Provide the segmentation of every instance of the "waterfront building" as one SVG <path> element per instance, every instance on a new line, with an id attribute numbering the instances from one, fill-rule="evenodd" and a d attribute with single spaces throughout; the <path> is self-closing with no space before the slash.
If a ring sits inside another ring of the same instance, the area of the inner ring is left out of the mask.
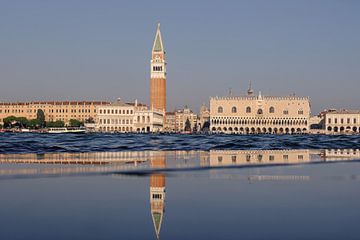
<path id="1" fill-rule="evenodd" d="M 37 112 L 40 108 L 44 112 L 45 116 L 45 121 L 49 122 L 61 120 L 67 125 L 71 119 L 75 119 L 84 122 L 88 120 L 95 119 L 97 114 L 96 110 L 98 106 L 105 106 L 109 104 L 109 102 L 97 101 L 36 101 L 32 102 L 10 102 L 6 103 L 4 102 L 0 103 L 0 123 L 2 123 L 4 118 L 11 116 L 20 117 L 24 117 L 28 119 L 37 119 Z"/>
<path id="2" fill-rule="evenodd" d="M 150 132 L 154 133 L 157 132 L 161 132 L 163 131 L 164 121 L 164 112 L 159 110 L 154 109 L 142 108 L 137 108 L 136 110 L 135 108 L 134 129 L 138 132 L 146 133 Z"/>
<path id="3" fill-rule="evenodd" d="M 325 132 L 328 134 L 360 134 L 360 111 L 358 110 L 327 110 L 329 111 L 324 111 L 322 115 L 324 116 L 324 124 Z"/>
<path id="4" fill-rule="evenodd" d="M 96 130 L 102 132 L 119 132 L 123 133 L 136 132 L 159 132 L 163 130 L 164 113 L 162 111 L 154 109 L 149 109 L 146 105 L 136 102 L 138 101 L 133 102 L 135 103 L 123 102 L 119 98 L 117 102 L 104 106 L 99 106 L 98 111 L 97 109 L 98 114 L 96 118 Z"/>
<path id="5" fill-rule="evenodd" d="M 253 96 L 253 90 L 250 88 L 247 96 L 210 97 L 210 128 L 212 132 L 216 132 L 242 134 L 284 134 L 307 133 L 309 128 L 310 110 L 310 101 L 308 97 L 286 96 L 262 96 L 260 92 L 258 96 Z"/>
<path id="6" fill-rule="evenodd" d="M 164 131 L 167 132 L 175 132 L 176 130 L 176 117 L 175 112 L 168 112 L 166 113 L 165 122 Z"/>
<path id="7" fill-rule="evenodd" d="M 191 129 L 190 131 L 194 131 L 192 130 L 195 129 L 197 125 L 197 116 L 191 109 L 186 106 L 185 107 L 185 108 L 175 111 L 175 131 L 179 132 L 184 131 L 185 131 L 186 121 L 189 120 Z"/>
<path id="8" fill-rule="evenodd" d="M 157 27 L 154 43 L 153 42 L 152 54 L 150 74 L 151 74 L 150 79 L 150 108 L 158 109 L 166 112 L 166 71 L 165 52 L 164 48 L 161 34 L 160 29 L 160 22 Z"/>

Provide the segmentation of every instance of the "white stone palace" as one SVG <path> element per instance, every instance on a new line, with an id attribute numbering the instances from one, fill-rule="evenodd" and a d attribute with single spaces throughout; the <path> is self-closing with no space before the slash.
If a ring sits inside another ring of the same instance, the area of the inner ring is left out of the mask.
<path id="1" fill-rule="evenodd" d="M 277 97 L 273 96 L 262 96 L 260 92 L 258 96 L 253 96 L 253 92 L 250 86 L 247 96 L 210 97 L 210 128 L 211 132 L 216 133 L 243 134 L 296 134 L 307 133 L 309 129 L 310 109 L 310 101 L 308 97 L 286 96 Z"/>

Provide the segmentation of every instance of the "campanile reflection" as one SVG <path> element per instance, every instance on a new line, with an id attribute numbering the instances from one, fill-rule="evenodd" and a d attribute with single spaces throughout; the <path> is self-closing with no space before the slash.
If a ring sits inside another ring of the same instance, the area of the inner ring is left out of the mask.
<path id="1" fill-rule="evenodd" d="M 164 216 L 165 191 L 165 175 L 162 173 L 155 173 L 150 175 L 150 196 L 151 214 L 154 227 L 157 239 L 159 240 L 161 227 Z M 155 156 L 151 158 L 150 163 L 150 167 L 157 169 L 166 167 L 166 157 L 165 153 L 160 152 L 155 154 Z"/>

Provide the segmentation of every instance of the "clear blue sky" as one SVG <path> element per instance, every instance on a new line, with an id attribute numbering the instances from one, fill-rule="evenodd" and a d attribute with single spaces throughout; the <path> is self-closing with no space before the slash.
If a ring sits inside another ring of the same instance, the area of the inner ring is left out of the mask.
<path id="1" fill-rule="evenodd" d="M 113 100 L 119 97 L 131 101 L 137 98 L 144 103 L 149 103 L 149 66 L 153 41 L 157 24 L 160 20 L 164 44 L 167 52 L 168 72 L 167 86 L 168 109 L 188 105 L 196 111 L 203 102 L 208 104 L 209 96 L 226 95 L 230 86 L 235 94 L 244 94 L 251 79 L 255 92 L 261 91 L 263 95 L 285 95 L 293 93 L 312 97 L 313 114 L 328 107 L 345 108 L 360 108 L 360 1 L 335 0 L 283 1 L 258 0 L 240 1 L 81 1 L 33 1 L 0 0 L 0 101 L 91 99 L 102 100 Z"/>

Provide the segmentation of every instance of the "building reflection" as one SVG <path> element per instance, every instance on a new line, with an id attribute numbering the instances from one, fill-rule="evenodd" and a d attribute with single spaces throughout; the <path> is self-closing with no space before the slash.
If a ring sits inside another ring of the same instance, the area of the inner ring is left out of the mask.
<path id="1" fill-rule="evenodd" d="M 321 150 L 295 149 L 293 150 L 221 150 L 199 151 L 149 151 L 127 152 L 103 152 L 81 153 L 59 153 L 37 154 L 0 154 L 0 164 L 12 164 L 5 168 L 0 168 L 0 175 L 11 174 L 68 174 L 92 172 L 112 172 L 125 173 L 134 171 L 166 169 L 200 169 L 206 167 L 216 167 L 260 165 L 274 165 L 297 164 L 316 162 L 360 160 L 360 149 L 331 149 Z M 13 164 L 19 164 L 24 168 L 17 167 Z M 45 166 L 41 167 L 37 164 L 42 164 Z"/>
<path id="2" fill-rule="evenodd" d="M 215 168 L 244 166 L 285 165 L 342 161 L 360 160 L 360 149 L 333 149 L 321 150 L 295 149 L 293 150 L 221 150 L 199 151 L 159 151 L 123 152 L 67 153 L 31 154 L 0 154 L 0 163 L 6 164 L 6 167 L 0 169 L 0 179 L 9 176 L 14 178 L 28 176 L 42 177 L 58 175 L 63 176 L 87 174 L 107 174 L 121 178 L 131 176 L 140 176 L 136 173 L 150 173 L 149 186 L 150 207 L 151 217 L 155 233 L 157 239 L 159 239 L 161 229 L 164 221 L 166 190 L 166 178 L 164 172 L 175 169 L 179 171 L 189 169 L 193 170 Z M 243 176 L 237 173 L 230 176 L 249 181 L 267 181 L 271 180 L 299 181 L 310 180 L 310 176 L 286 175 L 267 175 Z M 18 168 L 15 163 L 20 163 Z M 45 163 L 40 166 L 39 163 Z"/>
<path id="3" fill-rule="evenodd" d="M 315 158 L 314 154 L 310 154 L 311 150 L 229 150 L 225 151 L 221 150 L 215 150 L 210 152 L 209 166 L 215 167 L 216 166 L 240 165 L 244 165 L 275 164 L 297 164 L 309 162 Z"/>
<path id="4" fill-rule="evenodd" d="M 161 173 L 153 173 L 150 177 L 150 197 L 151 215 L 157 239 L 161 238 L 160 237 L 160 233 L 161 227 L 163 221 L 165 209 L 164 210 L 165 198 L 165 174 Z M 160 152 L 154 156 L 150 161 L 150 167 L 158 169 L 166 168 L 166 155 L 164 152 Z"/>

